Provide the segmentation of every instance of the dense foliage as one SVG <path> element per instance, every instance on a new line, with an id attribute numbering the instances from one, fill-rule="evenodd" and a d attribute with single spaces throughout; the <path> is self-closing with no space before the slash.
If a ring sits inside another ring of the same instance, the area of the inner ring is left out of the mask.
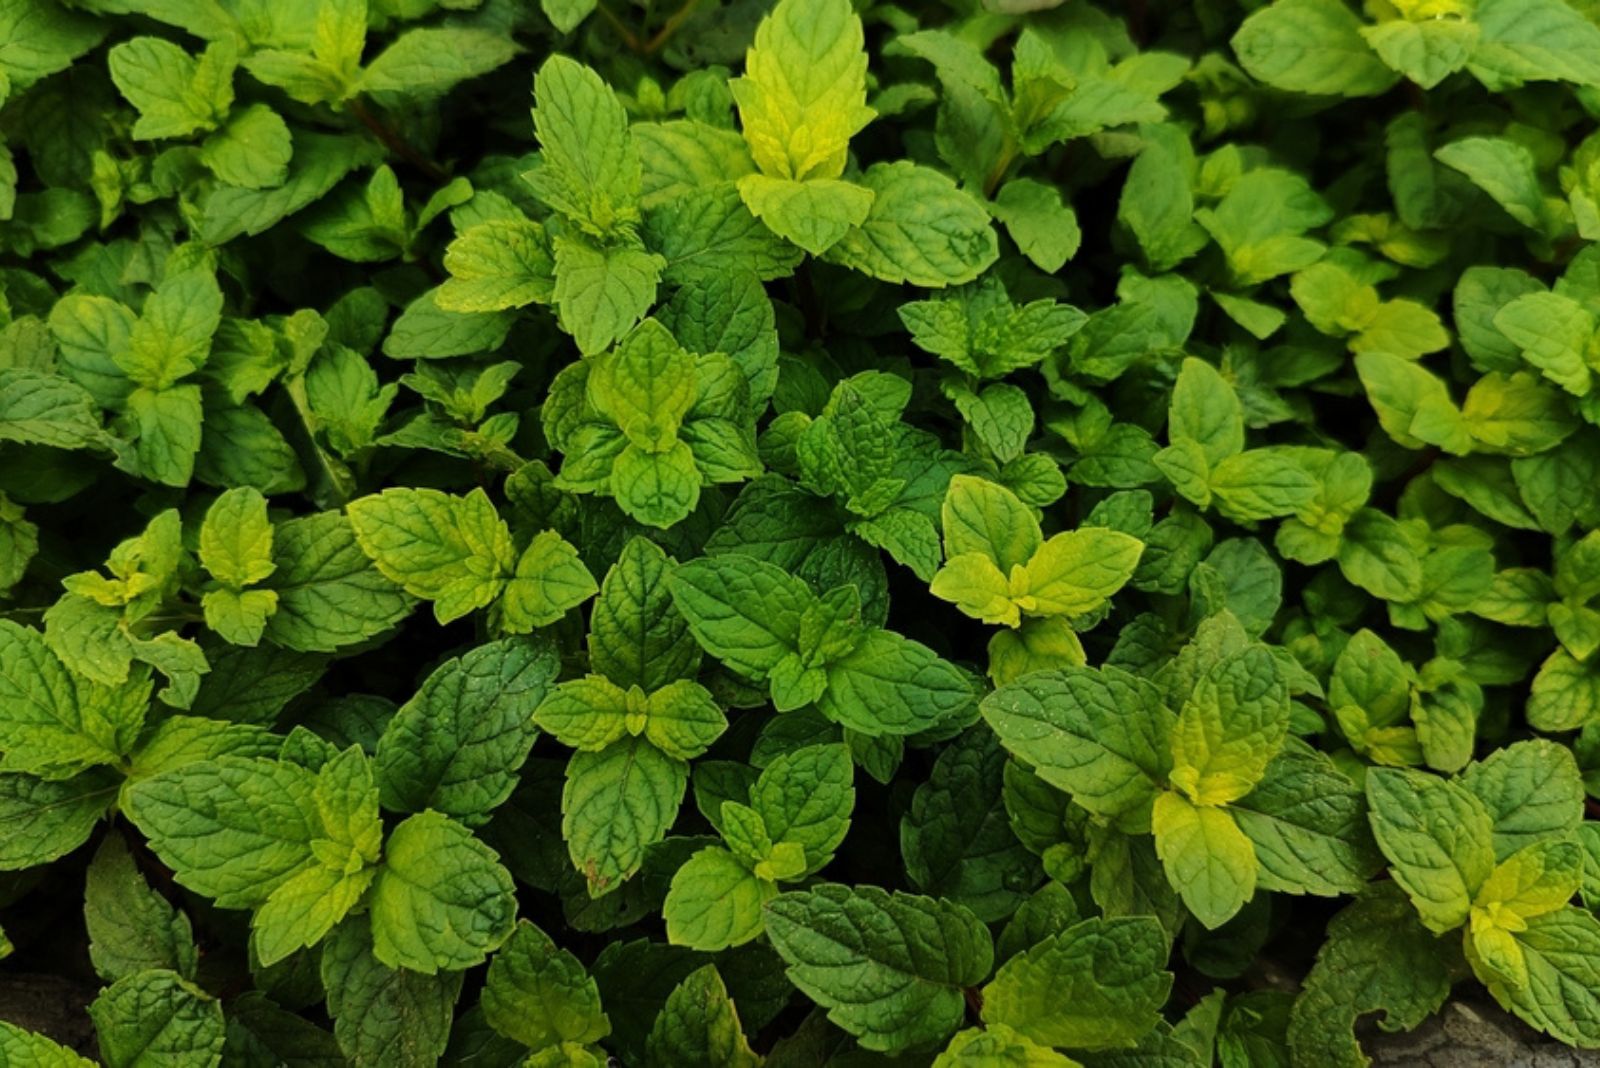
<path id="1" fill-rule="evenodd" d="M 106 1066 L 767 1065 L 1359 1066 L 1358 1017 L 1405 1030 L 1471 988 L 1570 1046 L 1600 1047 L 1600 820 L 1600 589 L 1600 4 L 1581 0 L 1207 0 L 1195 2 L 713 0 L 0 0 L 0 912 L 8 970 L 81 984 Z M 0 1022 L 0 1063 L 55 1067 L 87 1063 L 46 1036 Z"/>

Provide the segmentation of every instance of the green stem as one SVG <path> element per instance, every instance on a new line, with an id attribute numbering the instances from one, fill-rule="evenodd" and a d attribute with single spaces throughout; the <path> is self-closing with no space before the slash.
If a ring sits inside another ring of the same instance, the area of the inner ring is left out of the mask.
<path id="1" fill-rule="evenodd" d="M 420 171 L 435 182 L 441 183 L 449 177 L 444 169 L 413 147 L 390 126 L 386 123 L 359 97 L 352 97 L 348 103 L 349 112 L 368 129 L 392 154 Z"/>
<path id="2" fill-rule="evenodd" d="M 1012 138 L 1008 135 L 1000 155 L 984 182 L 984 191 L 986 198 L 992 199 L 997 188 L 1006 175 L 1016 158 L 1017 152 L 1017 147 Z"/>
<path id="3" fill-rule="evenodd" d="M 653 55 L 662 49 L 677 31 L 695 12 L 701 0 L 685 0 L 684 4 L 670 16 L 642 48 L 642 55 Z"/>

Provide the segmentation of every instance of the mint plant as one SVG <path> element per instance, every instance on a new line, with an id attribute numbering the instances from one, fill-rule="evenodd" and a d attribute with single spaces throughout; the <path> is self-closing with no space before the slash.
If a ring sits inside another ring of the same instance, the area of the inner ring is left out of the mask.
<path id="1" fill-rule="evenodd" d="M 1600 17 L 1581 0 L 1216 0 L 1118 5 L 1079 0 L 273 0 L 0 0 L 0 951 L 15 983 L 48 976 L 65 1014 L 0 1025 L 0 1063 L 123 1068 L 793 1065 L 1363 1066 L 1366 1023 L 1410 1031 L 1460 997 L 1575 1049 L 1600 1049 Z"/>

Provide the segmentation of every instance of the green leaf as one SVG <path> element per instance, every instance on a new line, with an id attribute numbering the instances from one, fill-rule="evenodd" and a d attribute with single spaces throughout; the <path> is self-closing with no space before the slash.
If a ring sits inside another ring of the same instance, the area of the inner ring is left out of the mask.
<path id="1" fill-rule="evenodd" d="M 739 673 L 761 682 L 783 658 L 798 649 L 801 616 L 814 597 L 804 583 L 777 566 L 735 553 L 695 559 L 674 569 L 667 584 L 674 602 L 700 646 Z"/>
<path id="2" fill-rule="evenodd" d="M 377 743 L 375 767 L 384 806 L 392 811 L 411 812 L 433 809 L 473 826 L 484 821 L 490 812 L 510 796 L 537 733 L 528 711 L 549 692 L 559 666 L 553 649 L 546 644 L 522 639 L 508 639 L 478 646 L 436 668 L 388 723 Z"/>
<path id="3" fill-rule="evenodd" d="M 1164 865 L 1169 882 L 1178 889 L 1187 908 L 1202 925 L 1213 930 L 1232 918 L 1255 896 L 1259 867 L 1252 843 L 1229 812 L 1221 808 L 1194 804 L 1179 793 L 1163 792 L 1154 801 L 1152 820 L 1156 849 Z"/>
<path id="4" fill-rule="evenodd" d="M 554 943 L 540 928 L 521 920 L 490 963 L 482 999 L 484 1019 L 495 1031 L 536 1052 L 566 1042 L 587 1045 L 601 1040 L 611 1032 L 610 1023 L 602 1009 L 598 989 L 578 959 Z"/>
<path id="5" fill-rule="evenodd" d="M 534 79 L 534 125 L 541 148 L 540 165 L 528 178 L 540 200 L 597 236 L 613 234 L 639 223 L 641 168 L 624 109 L 613 91 L 593 70 L 561 55 L 553 55 L 540 68 Z"/>
<path id="6" fill-rule="evenodd" d="M 1024 891 L 1037 877 L 1037 863 L 1012 831 L 1002 793 L 1007 755 L 991 732 L 970 730 L 957 738 L 939 755 L 926 782 L 917 788 L 909 810 L 900 822 L 900 844 L 908 875 L 919 890 L 965 905 L 986 922 L 1009 916 L 1024 899 Z"/>
<path id="7" fill-rule="evenodd" d="M 1381 884 L 1337 914 L 1329 925 L 1328 936 L 1294 1004 L 1286 1035 L 1294 1057 L 1339 1068 L 1362 1068 L 1369 1063 L 1352 1034 L 1358 1018 L 1368 1013 L 1383 1012 L 1382 1027 L 1399 1031 L 1414 1029 L 1444 1003 L 1461 963 L 1448 942 L 1442 942 L 1419 923 L 1415 911 L 1397 888 Z"/>
<path id="8" fill-rule="evenodd" d="M 460 824 L 439 813 L 427 810 L 401 821 L 385 843 L 383 863 L 371 888 L 370 903 L 374 956 L 389 966 L 432 975 L 439 971 L 460 970 L 480 963 L 511 934 L 516 909 L 511 878 L 494 853 Z"/>
<path id="9" fill-rule="evenodd" d="M 669 943 L 712 952 L 751 941 L 762 933 L 764 924 L 763 905 L 778 894 L 776 883 L 757 878 L 746 864 L 726 849 L 713 845 L 697 852 L 674 873 L 662 910 Z"/>
<path id="10" fill-rule="evenodd" d="M 1433 88 L 1446 77 L 1465 66 L 1479 40 L 1479 25 L 1467 19 L 1442 18 L 1415 22 L 1403 18 L 1363 27 L 1361 32 L 1373 49 L 1386 64 L 1426 90 Z"/>
<path id="11" fill-rule="evenodd" d="M 516 563 L 510 533 L 481 488 L 461 498 L 435 490 L 394 488 L 351 502 L 346 512 L 360 546 L 384 576 L 415 596 L 433 600 L 435 618 L 443 624 L 489 604 L 499 595 Z"/>
<path id="12" fill-rule="evenodd" d="M 0 870 L 19 870 L 40 865 L 69 853 L 87 840 L 96 824 L 116 800 L 120 783 L 115 773 L 104 769 L 87 772 L 66 781 L 51 781 L 24 774 L 0 775 L 0 866 Z"/>
<path id="13" fill-rule="evenodd" d="M 711 1068 L 756 1068 L 762 1061 L 751 1049 L 742 1031 L 738 1012 L 715 965 L 707 964 L 693 971 L 669 995 L 650 1032 L 647 1049 L 647 1063 L 664 1067 L 691 1063 Z"/>
<path id="14" fill-rule="evenodd" d="M 1044 1046 L 1091 1050 L 1130 1047 L 1155 1026 L 1172 984 L 1172 975 L 1163 969 L 1169 954 L 1167 934 L 1151 917 L 1095 918 L 1072 925 L 1008 960 L 983 989 L 983 1019 L 987 1025 L 1007 1027 Z"/>
<path id="15" fill-rule="evenodd" d="M 335 930 L 322 951 L 320 975 L 339 1047 L 354 1064 L 392 1064 L 400 1068 L 423 1068 L 436 1064 L 445 1051 L 464 972 L 442 971 L 436 974 L 385 967 L 374 955 L 372 939 L 364 922 L 352 919 Z"/>
<path id="16" fill-rule="evenodd" d="M 140 112 L 131 134 L 138 139 L 183 137 L 195 132 L 215 129 L 228 112 L 233 100 L 232 79 L 237 53 L 228 43 L 211 44 L 197 61 L 177 45 L 157 37 L 136 37 L 113 48 L 108 55 L 108 67 L 118 89 Z"/>
<path id="17" fill-rule="evenodd" d="M 1526 147 L 1510 139 L 1489 137 L 1468 137 L 1444 145 L 1434 153 L 1436 159 L 1463 174 L 1497 203 L 1515 220 L 1532 229 L 1543 230 L 1547 225 L 1547 210 L 1539 184 L 1534 157 Z"/>
<path id="18" fill-rule="evenodd" d="M 1495 87 L 1520 85 L 1523 81 L 1564 80 L 1579 84 L 1593 84 L 1600 80 L 1600 62 L 1595 59 L 1595 49 L 1600 46 L 1600 30 L 1570 5 L 1554 0 L 1482 0 L 1474 15 L 1481 31 L 1479 43 L 1472 56 L 1470 68 L 1485 83 Z"/>
<path id="19" fill-rule="evenodd" d="M 177 911 L 145 882 L 121 836 L 113 834 L 102 840 L 86 875 L 84 914 L 89 937 L 89 951 L 96 973 L 111 982 L 149 969 L 164 969 L 193 980 L 198 954 L 188 917 Z"/>
<path id="20" fill-rule="evenodd" d="M 1392 769 L 1372 769 L 1367 776 L 1367 792 L 1374 837 L 1390 864 L 1396 882 L 1407 892 L 1428 929 L 1441 933 L 1464 923 L 1474 896 L 1494 866 L 1491 817 L 1481 802 L 1464 788 L 1425 773 Z"/>
<path id="21" fill-rule="evenodd" d="M 586 880 L 592 897 L 608 893 L 637 872 L 644 860 L 645 848 L 663 838 L 677 816 L 687 784 L 686 764 L 665 754 L 643 738 L 626 737 L 598 752 L 578 752 L 569 760 L 562 802 L 562 831 L 573 864 Z"/>
<path id="22" fill-rule="evenodd" d="M 875 115 L 865 104 L 867 59 L 861 22 L 847 0 L 782 0 L 758 26 L 753 43 L 745 57 L 745 75 L 729 83 L 753 160 L 763 175 L 800 182 L 837 179 L 844 171 L 849 140 Z"/>
<path id="23" fill-rule="evenodd" d="M 102 991 L 88 1009 L 99 1036 L 101 1057 L 108 1068 L 126 1068 L 155 1064 L 200 1068 L 220 1062 L 226 1031 L 221 1003 L 174 972 L 159 969 L 138 972 L 117 980 Z"/>
<path id="24" fill-rule="evenodd" d="M 1600 719 L 1600 663 L 1583 664 L 1564 649 L 1556 649 L 1541 665 L 1533 680 L 1526 710 L 1528 721 L 1535 729 L 1551 732 L 1576 730 Z"/>
<path id="25" fill-rule="evenodd" d="M 1370 49 L 1360 33 L 1361 23 L 1340 0 L 1279 0 L 1245 18 L 1230 43 L 1242 66 L 1254 77 L 1278 89 L 1301 93 L 1349 96 L 1372 96 L 1386 91 L 1398 78 Z"/>
<path id="26" fill-rule="evenodd" d="M 981 702 L 982 715 L 1012 754 L 1032 765 L 1043 780 L 1067 792 L 1082 808 L 1135 830 L 1148 825 L 1150 808 L 1171 767 L 1170 741 L 1175 721 L 1152 684 L 1113 667 L 1100 670 L 1078 667 L 1028 675 L 995 691 Z"/>
<path id="27" fill-rule="evenodd" d="M 406 30 L 368 64 L 357 82 L 357 89 L 363 92 L 426 101 L 442 95 L 458 83 L 482 75 L 508 62 L 520 50 L 506 35 L 462 27 L 428 27 Z"/>
<path id="28" fill-rule="evenodd" d="M 1064 1055 L 1036 1044 L 1024 1036 L 1001 1024 L 994 1024 L 983 1028 L 971 1028 L 957 1033 L 933 1062 L 934 1068 L 985 1068 L 996 1065 L 1016 1065 L 1031 1068 L 1071 1068 L 1077 1063 Z"/>
<path id="29" fill-rule="evenodd" d="M 0 723 L 0 742 L 4 768 L 60 780 L 97 765 L 117 763 L 133 746 L 143 724 L 150 691 L 147 674 L 136 674 L 114 688 L 74 677 L 47 645 L 42 632 L 7 620 L 0 620 L 0 699 L 7 707 L 7 716 Z"/>
<path id="30" fill-rule="evenodd" d="M 1239 800 L 1253 789 L 1283 745 L 1290 723 L 1289 690 L 1280 666 L 1266 647 L 1257 645 L 1218 660 L 1199 681 L 1178 715 L 1172 739 L 1173 759 L 1171 781 L 1197 805 L 1223 805 Z"/>
<path id="31" fill-rule="evenodd" d="M 409 613 L 414 602 L 400 587 L 385 577 L 362 550 L 349 519 L 339 513 L 326 512 L 289 520 L 275 526 L 273 544 L 274 571 L 265 585 L 278 594 L 278 609 L 267 622 L 265 637 L 278 645 L 306 652 L 331 652 L 383 633 Z"/>
<path id="32" fill-rule="evenodd" d="M 1329 757 L 1293 742 L 1268 765 L 1264 776 L 1248 794 L 1228 806 L 1228 811 L 1253 845 L 1258 864 L 1257 885 L 1268 890 L 1327 896 L 1360 893 L 1383 863 L 1369 832 L 1365 793 L 1336 768 Z"/>
<path id="33" fill-rule="evenodd" d="M 95 398 L 82 387 L 62 377 L 22 368 L 0 369 L 0 440 L 70 449 L 109 445 L 109 439 L 102 427 L 94 406 Z"/>
<path id="34" fill-rule="evenodd" d="M 551 625 L 595 594 L 598 588 L 592 575 L 582 561 L 576 548 L 554 531 L 543 531 L 534 537 L 518 559 L 515 569 L 506 584 L 501 610 L 502 626 L 511 633 L 526 633 L 536 628 Z"/>
<path id="35" fill-rule="evenodd" d="M 990 266 L 998 256 L 998 242 L 982 204 L 940 172 L 906 161 L 873 164 L 862 176 L 862 186 L 873 196 L 865 216 L 826 250 L 826 259 L 890 283 L 906 282 L 931 289 L 970 282 Z"/>
<path id="36" fill-rule="evenodd" d="M 222 908 L 239 908 L 259 905 L 311 858 L 311 841 L 322 825 L 313 794 L 315 775 L 298 765 L 273 760 L 226 757 L 192 763 L 135 783 L 126 791 L 123 809 L 182 884 L 217 901 Z"/>
<path id="37" fill-rule="evenodd" d="M 975 696 L 969 676 L 928 648 L 891 630 L 871 629 L 851 651 L 826 665 L 827 688 L 817 700 L 817 707 L 826 717 L 868 737 L 915 734 L 953 718 L 969 706 Z"/>
<path id="38" fill-rule="evenodd" d="M 801 991 L 828 1010 L 829 1018 L 868 1049 L 891 1051 L 942 1040 L 957 1029 L 963 1012 L 962 988 L 982 981 L 992 968 L 992 944 L 987 930 L 968 910 L 948 902 L 866 886 L 854 888 L 824 883 L 809 891 L 783 894 L 766 904 L 767 929 L 775 948 L 788 965 L 787 974 Z"/>
<path id="39" fill-rule="evenodd" d="M 1592 374 L 1585 361 L 1585 353 L 1595 327 L 1595 318 L 1588 308 L 1570 297 L 1539 291 L 1518 296 L 1504 304 L 1493 316 L 1493 326 L 1522 351 L 1523 358 L 1556 384 L 1576 395 L 1588 393 Z"/>
<path id="40" fill-rule="evenodd" d="M 946 556 L 951 558 L 968 553 L 980 553 L 986 556 L 1006 575 L 1015 567 L 1027 564 L 1042 544 L 1039 523 L 1032 512 L 1014 493 L 991 481 L 960 473 L 952 478 L 942 506 L 942 524 Z"/>
<path id="41" fill-rule="evenodd" d="M 1070 617 L 1086 615 L 1098 609 L 1132 577 L 1144 547 L 1138 539 L 1122 532 L 1101 528 L 1084 528 L 1054 535 L 1043 543 L 1029 560 L 1025 568 L 1027 591 L 1022 603 L 1023 610 L 1034 616 L 1064 615 Z"/>
<path id="42" fill-rule="evenodd" d="M 630 538 L 612 568 L 607 572 L 591 612 L 588 645 L 591 667 L 620 685 L 638 685 L 650 692 L 672 680 L 693 675 L 702 655 L 683 616 L 674 603 L 668 585 L 673 565 L 662 549 L 643 537 Z"/>
<path id="43" fill-rule="evenodd" d="M 1063 203 L 1060 193 L 1048 185 L 1026 178 L 1016 178 L 1002 186 L 989 206 L 990 213 L 1005 225 L 1007 232 L 1022 253 L 1040 269 L 1048 273 L 1055 273 L 1078 252 L 1082 237 L 1077 217 L 1072 207 Z"/>

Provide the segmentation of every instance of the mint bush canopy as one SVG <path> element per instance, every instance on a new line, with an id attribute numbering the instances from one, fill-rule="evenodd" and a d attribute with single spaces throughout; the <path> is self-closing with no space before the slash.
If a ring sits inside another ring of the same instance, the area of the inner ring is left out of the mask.
<path id="1" fill-rule="evenodd" d="M 1600 7 L 1578 0 L 1161 0 L 1125 5 L 1074 0 L 0 0 L 0 953 L 11 970 L 82 990 L 87 1014 L 0 1025 L 0 1063 L 57 1068 L 796 1066 L 1360 1068 L 1360 1018 L 1409 1031 L 1455 996 L 1488 999 L 1567 1047 L 1600 1048 L 1600 122 Z"/>

